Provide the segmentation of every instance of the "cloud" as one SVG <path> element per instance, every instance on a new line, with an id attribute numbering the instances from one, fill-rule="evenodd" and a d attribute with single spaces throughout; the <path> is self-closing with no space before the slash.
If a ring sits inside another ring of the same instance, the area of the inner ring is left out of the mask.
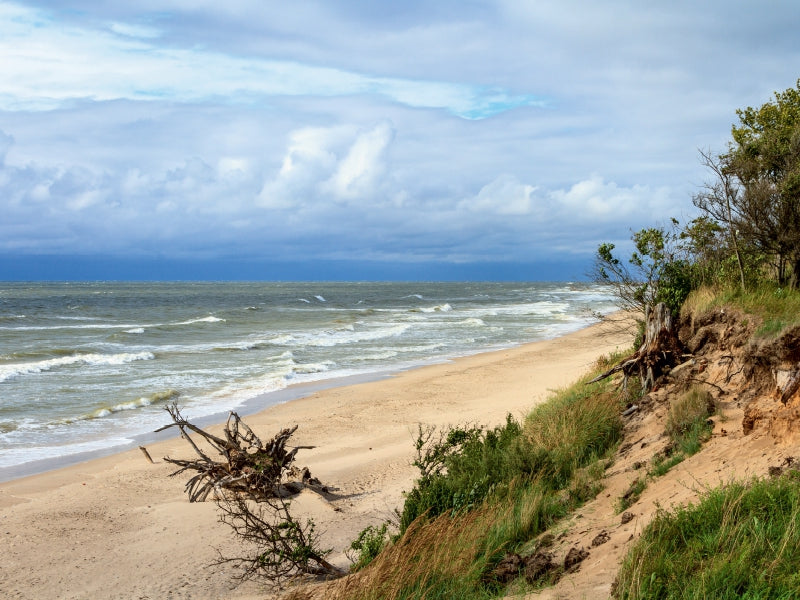
<path id="1" fill-rule="evenodd" d="M 151 39 L 160 37 L 162 33 L 159 29 L 144 25 L 114 22 L 109 25 L 109 29 L 114 33 L 133 38 L 138 38 Z"/>
<path id="2" fill-rule="evenodd" d="M 46 12 L 7 2 L 0 7 L 0 56 L 5 56 L 4 69 L 5 90 L 0 96 L 0 108 L 11 111 L 26 110 L 51 110 L 80 99 L 106 101 L 123 99 L 192 102 L 211 100 L 230 102 L 250 102 L 276 96 L 320 95 L 325 96 L 376 95 L 410 107 L 444 109 L 462 118 L 482 119 L 519 106 L 542 106 L 542 100 L 530 94 L 511 95 L 503 90 L 455 82 L 379 77 L 339 68 L 257 56 L 241 57 L 203 49 L 155 45 L 160 30 L 143 26 L 113 23 L 108 31 L 83 25 L 64 26 Z"/>
<path id="3" fill-rule="evenodd" d="M 356 202 L 374 200 L 376 191 L 386 170 L 384 156 L 394 134 L 389 123 L 380 123 L 371 128 L 364 130 L 353 127 L 305 128 L 290 133 L 288 147 L 277 175 L 266 181 L 259 195 L 259 205 L 271 209 L 286 209 L 303 207 L 327 201 Z"/>
<path id="4" fill-rule="evenodd" d="M 525 215 L 530 213 L 533 208 L 532 194 L 536 190 L 535 186 L 520 183 L 513 175 L 503 174 L 489 184 L 482 187 L 477 195 L 460 203 L 461 208 L 474 212 L 487 212 L 502 215 Z"/>
<path id="5" fill-rule="evenodd" d="M 583 220 L 618 221 L 636 216 L 655 215 L 663 214 L 663 210 L 669 208 L 670 203 L 669 190 L 665 187 L 653 190 L 647 186 L 635 185 L 627 188 L 618 186 L 615 182 L 607 182 L 600 176 L 595 174 L 591 178 L 576 183 L 567 190 L 559 190 L 551 193 L 552 202 L 566 214 L 572 214 Z"/>
<path id="6" fill-rule="evenodd" d="M 337 198 L 348 200 L 368 199 L 373 193 L 374 189 L 385 169 L 383 158 L 386 149 L 391 141 L 393 134 L 391 127 L 387 124 L 383 123 L 368 131 L 359 133 L 346 155 L 338 164 L 335 173 L 323 186 L 330 189 Z"/>
<path id="7" fill-rule="evenodd" d="M 14 141 L 13 137 L 0 130 L 0 167 L 2 167 L 5 162 L 6 155 L 12 146 Z"/>
<path id="8" fill-rule="evenodd" d="M 511 261 L 574 255 L 589 257 L 599 241 L 625 241 L 634 230 L 692 210 L 690 197 L 704 179 L 695 148 L 724 149 L 737 108 L 766 102 L 773 91 L 795 85 L 800 49 L 792 24 L 800 17 L 800 4 L 785 3 L 768 11 L 744 3 L 636 6 L 617 0 L 602 4 L 578 0 L 523 3 L 507 0 L 473 3 L 412 1 L 402 4 L 300 0 L 290 5 L 241 0 L 225 2 L 173 0 L 118 3 L 75 0 L 68 9 L 55 0 L 0 2 L 0 61 L 3 71 L 0 113 L 0 249 L 38 252 L 241 257 L 407 261 Z"/>

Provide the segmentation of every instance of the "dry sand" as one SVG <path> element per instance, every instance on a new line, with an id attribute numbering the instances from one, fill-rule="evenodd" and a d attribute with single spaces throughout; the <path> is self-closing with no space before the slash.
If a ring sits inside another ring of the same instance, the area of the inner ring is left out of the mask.
<path id="1" fill-rule="evenodd" d="M 230 555 L 238 544 L 226 526 L 218 524 L 214 503 L 190 504 L 182 489 L 186 478 L 168 478 L 173 469 L 161 456 L 192 457 L 189 445 L 177 438 L 148 446 L 156 464 L 149 464 L 138 449 L 38 475 L 0 484 L 0 534 L 4 543 L 0 559 L 0 598 L 260 598 L 266 592 L 252 581 L 232 588 L 230 569 L 206 568 L 217 557 L 215 547 Z M 297 461 L 334 490 L 338 498 L 330 503 L 310 491 L 303 492 L 295 502 L 295 513 L 313 517 L 323 535 L 322 546 L 333 548 L 332 562 L 344 567 L 349 564 L 343 551 L 364 527 L 384 521 L 402 502 L 402 493 L 414 483 L 412 439 L 418 423 L 439 425 L 472 423 L 492 426 L 501 423 L 508 413 L 518 417 L 587 370 L 598 356 L 630 346 L 630 336 L 600 323 L 564 337 L 407 371 L 381 381 L 330 389 L 271 408 L 244 420 L 265 439 L 287 425 L 300 424 L 293 440 L 297 445 L 315 445 L 317 449 L 300 451 Z"/>

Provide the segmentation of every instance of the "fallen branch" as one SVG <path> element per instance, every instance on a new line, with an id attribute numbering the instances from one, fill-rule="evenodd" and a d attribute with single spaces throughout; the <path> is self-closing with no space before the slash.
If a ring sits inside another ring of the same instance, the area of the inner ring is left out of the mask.
<path id="1" fill-rule="evenodd" d="M 289 468 L 299 450 L 313 448 L 313 446 L 303 446 L 287 447 L 287 443 L 298 426 L 283 429 L 272 439 L 265 443 L 243 422 L 237 413 L 231 412 L 224 427 L 224 438 L 213 435 L 185 420 L 176 404 L 165 407 L 174 422 L 155 431 L 159 431 L 178 426 L 182 436 L 191 446 L 199 458 L 191 459 L 178 459 L 164 456 L 164 460 L 180 467 L 170 475 L 175 476 L 188 471 L 197 471 L 188 481 L 185 487 L 191 502 L 205 501 L 210 493 L 224 489 L 245 494 L 256 501 L 261 501 L 279 494 L 284 474 Z M 189 431 L 204 439 L 224 460 L 216 461 L 200 448 L 190 436 Z"/>
<path id="2" fill-rule="evenodd" d="M 287 497 L 307 488 L 323 494 L 328 491 L 306 468 L 299 470 L 292 466 L 298 450 L 314 448 L 310 446 L 287 447 L 287 443 L 299 426 L 283 429 L 271 440 L 264 442 L 247 426 L 235 412 L 231 412 L 223 430 L 223 437 L 213 435 L 187 421 L 175 403 L 166 408 L 173 421 L 157 431 L 176 426 L 198 456 L 194 459 L 174 459 L 165 456 L 164 460 L 180 467 L 169 476 L 175 476 L 188 471 L 197 471 L 186 483 L 185 489 L 191 502 L 204 501 L 212 492 L 220 513 L 220 521 L 230 526 L 237 537 L 250 548 L 238 556 L 227 557 L 220 554 L 216 565 L 231 564 L 239 569 L 238 580 L 260 576 L 279 588 L 289 578 L 303 574 L 322 575 L 329 578 L 340 577 L 346 573 L 324 559 L 329 551 L 320 549 L 312 520 L 299 521 L 290 514 Z M 224 459 L 217 462 L 192 439 L 190 432 L 201 438 Z M 299 476 L 301 481 L 288 481 L 289 473 Z"/>

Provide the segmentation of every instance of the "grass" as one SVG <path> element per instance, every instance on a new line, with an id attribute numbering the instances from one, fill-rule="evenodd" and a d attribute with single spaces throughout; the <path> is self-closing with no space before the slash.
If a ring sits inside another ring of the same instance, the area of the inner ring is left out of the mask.
<path id="1" fill-rule="evenodd" d="M 502 596 L 505 585 L 493 577 L 493 570 L 508 552 L 530 552 L 538 537 L 600 491 L 603 472 L 622 435 L 621 399 L 611 391 L 610 381 L 587 385 L 587 381 L 602 369 L 598 369 L 570 387 L 555 393 L 548 402 L 538 406 L 520 423 L 509 416 L 505 424 L 488 431 L 466 426 L 436 433 L 421 429 L 416 443 L 420 476 L 413 490 L 407 494 L 399 536 L 356 573 L 332 587 L 327 597 L 359 600 L 437 598 L 481 599 Z"/>
<path id="2" fill-rule="evenodd" d="M 713 598 L 723 600 L 739 598 L 758 599 L 797 599 L 800 588 L 800 492 L 800 481 L 796 473 L 776 479 L 732 484 L 710 491 L 698 504 L 668 512 L 661 510 L 646 528 L 623 562 L 616 585 L 615 597 L 624 600 Z"/>
<path id="3" fill-rule="evenodd" d="M 723 289 L 702 288 L 691 293 L 681 311 L 683 315 L 698 315 L 710 309 L 728 306 L 732 306 L 757 317 L 761 324 L 756 332 L 756 336 L 769 337 L 776 337 L 787 328 L 800 325 L 800 290 L 793 290 L 779 287 L 773 283 L 763 282 L 756 288 L 743 292 L 739 288 Z"/>
<path id="4" fill-rule="evenodd" d="M 716 410 L 713 398 L 708 391 L 699 386 L 695 386 L 671 402 L 667 420 L 666 431 L 679 451 L 688 456 L 695 454 L 710 436 L 710 429 L 707 423 L 708 417 L 714 414 Z"/>

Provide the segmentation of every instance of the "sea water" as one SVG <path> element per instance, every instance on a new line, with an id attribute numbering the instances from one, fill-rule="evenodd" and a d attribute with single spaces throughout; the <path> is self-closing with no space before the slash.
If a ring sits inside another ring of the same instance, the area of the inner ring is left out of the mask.
<path id="1" fill-rule="evenodd" d="M 259 409 L 281 400 L 280 391 L 294 384 L 399 371 L 423 364 L 554 337 L 580 328 L 592 322 L 594 315 L 615 309 L 608 289 L 585 283 L 139 283 L 101 283 L 0 283 L 0 473 L 35 461 L 65 459 L 131 444 L 135 438 L 171 421 L 163 407 L 176 401 L 190 419 L 238 409 L 257 396 Z"/>

